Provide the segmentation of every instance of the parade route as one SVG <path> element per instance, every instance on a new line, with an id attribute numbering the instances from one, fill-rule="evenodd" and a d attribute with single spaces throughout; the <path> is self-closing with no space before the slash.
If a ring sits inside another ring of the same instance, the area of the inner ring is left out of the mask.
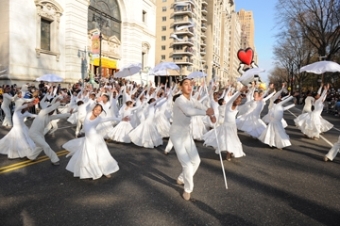
<path id="1" fill-rule="evenodd" d="M 24 159 L 8 160 L 6 156 L 0 155 L 1 180 L 0 193 L 0 213 L 1 225 L 156 225 L 222 225 L 337 225 L 340 220 L 339 193 L 340 179 L 339 170 L 340 160 L 338 155 L 333 162 L 324 162 L 323 157 L 331 147 L 324 139 L 314 140 L 305 138 L 293 123 L 294 116 L 287 111 L 284 116 L 289 126 L 285 129 L 291 138 L 292 146 L 280 150 L 269 147 L 241 132 L 239 134 L 246 156 L 230 162 L 223 160 L 228 181 L 228 189 L 225 188 L 219 158 L 211 147 L 204 147 L 202 142 L 196 142 L 201 159 L 201 164 L 194 178 L 195 185 L 191 201 L 185 201 L 181 196 L 183 187 L 175 183 L 181 168 L 173 149 L 168 155 L 162 154 L 168 139 L 163 140 L 163 145 L 153 149 L 140 148 L 132 144 L 123 144 L 112 142 L 107 143 L 110 153 L 118 162 L 120 169 L 109 178 L 103 177 L 97 180 L 75 178 L 65 168 L 70 158 L 64 156 L 68 153 L 60 147 L 67 141 L 74 138 L 74 128 L 64 121 L 60 121 L 59 129 L 52 134 L 46 135 L 46 139 L 53 150 L 62 150 L 57 152 L 60 158 L 60 166 L 53 166 L 45 155 L 41 154 L 35 162 Z M 337 130 L 333 129 L 322 135 L 331 143 L 337 141 L 339 134 Z M 325 113 L 323 117 L 339 128 L 339 118 Z M 297 116 L 301 112 L 299 108 L 294 108 L 290 111 Z M 0 129 L 0 137 L 4 136 L 8 130 Z"/>

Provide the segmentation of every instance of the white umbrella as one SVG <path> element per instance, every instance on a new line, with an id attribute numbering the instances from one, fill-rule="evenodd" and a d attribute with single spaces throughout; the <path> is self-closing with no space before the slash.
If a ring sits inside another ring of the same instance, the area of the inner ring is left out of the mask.
<path id="1" fill-rule="evenodd" d="M 207 76 L 208 75 L 203 72 L 200 71 L 196 71 L 191 73 L 186 77 L 190 79 L 197 78 L 202 78 Z"/>
<path id="2" fill-rule="evenodd" d="M 160 76 L 169 76 L 169 72 L 168 74 L 167 70 L 180 70 L 179 66 L 176 64 L 172 62 L 164 62 L 160 63 L 154 67 L 151 74 L 152 74 Z"/>
<path id="3" fill-rule="evenodd" d="M 150 73 L 157 76 L 170 76 L 169 72 L 167 71 L 169 70 L 160 70 L 158 71 Z"/>
<path id="4" fill-rule="evenodd" d="M 265 72 L 265 70 L 260 68 L 251 68 L 244 72 L 242 76 L 238 78 L 238 81 L 245 85 L 250 84 L 248 83 L 253 82 L 255 74 L 256 75 L 257 75 L 262 72 Z"/>
<path id="5" fill-rule="evenodd" d="M 340 66 L 338 63 L 331 61 L 319 61 L 302 67 L 301 69 L 300 67 L 300 72 L 307 72 L 317 74 L 322 74 L 326 72 L 340 72 Z"/>
<path id="6" fill-rule="evenodd" d="M 41 76 L 36 79 L 36 81 L 40 81 L 53 82 L 62 82 L 63 80 L 64 79 L 58 76 L 59 75 L 51 74 L 46 74 L 42 76 Z"/>
<path id="7" fill-rule="evenodd" d="M 130 76 L 137 73 L 141 71 L 142 67 L 142 65 L 140 64 L 132 64 L 130 65 L 129 65 L 125 67 L 123 67 L 120 71 L 115 74 L 115 77 L 119 78 L 124 77 Z"/>

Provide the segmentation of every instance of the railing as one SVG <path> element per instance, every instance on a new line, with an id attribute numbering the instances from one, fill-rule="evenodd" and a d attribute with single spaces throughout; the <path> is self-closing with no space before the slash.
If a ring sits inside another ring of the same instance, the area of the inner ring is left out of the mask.
<path id="1" fill-rule="evenodd" d="M 169 45 L 172 46 L 175 44 L 192 43 L 191 44 L 195 43 L 192 41 L 194 40 L 188 39 L 184 39 L 180 40 L 174 39 L 174 41 Z"/>

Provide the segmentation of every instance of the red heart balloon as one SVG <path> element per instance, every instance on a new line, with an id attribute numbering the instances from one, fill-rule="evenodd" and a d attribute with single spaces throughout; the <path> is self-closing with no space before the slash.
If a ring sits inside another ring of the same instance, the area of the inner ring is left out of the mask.
<path id="1" fill-rule="evenodd" d="M 251 48 L 247 48 L 246 50 L 240 49 L 237 54 L 238 59 L 243 63 L 249 65 L 250 65 L 253 59 L 254 52 L 253 51 Z"/>

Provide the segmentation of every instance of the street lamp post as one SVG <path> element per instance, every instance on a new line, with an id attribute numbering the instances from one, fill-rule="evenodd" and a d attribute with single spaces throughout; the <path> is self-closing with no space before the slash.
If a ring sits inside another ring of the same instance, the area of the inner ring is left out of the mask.
<path id="1" fill-rule="evenodd" d="M 102 50 L 102 29 L 104 25 L 108 26 L 108 23 L 106 19 L 104 18 L 103 17 L 103 13 L 100 13 L 99 16 L 94 13 L 93 15 L 93 19 L 92 21 L 97 23 L 99 27 L 100 32 L 99 37 L 100 42 L 99 49 L 99 85 L 101 85 L 102 69 Z"/>

